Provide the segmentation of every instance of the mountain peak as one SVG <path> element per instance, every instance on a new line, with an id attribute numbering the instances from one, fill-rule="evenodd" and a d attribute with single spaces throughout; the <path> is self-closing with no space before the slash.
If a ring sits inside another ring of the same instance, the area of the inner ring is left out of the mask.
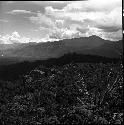
<path id="1" fill-rule="evenodd" d="M 102 39 L 102 38 L 96 35 L 91 35 L 93 36 L 89 36 L 89 38 L 96 39 Z M 104 39 L 103 38 L 103 40 L 104 40 Z"/>

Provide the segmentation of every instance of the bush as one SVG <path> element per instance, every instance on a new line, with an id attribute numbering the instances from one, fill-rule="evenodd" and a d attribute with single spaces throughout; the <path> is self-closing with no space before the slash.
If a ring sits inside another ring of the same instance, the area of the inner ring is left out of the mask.
<path id="1" fill-rule="evenodd" d="M 17 81 L 0 81 L 0 88 L 1 86 L 0 93 L 0 115 L 1 125 L 8 124 L 19 125 L 23 124 L 24 125 L 29 124 L 34 125 L 47 123 L 48 124 L 89 124 L 93 123 L 98 124 L 122 124 L 123 122 L 123 69 L 122 65 L 116 64 L 89 63 L 77 64 L 79 63 L 72 63 L 62 66 L 56 66 L 50 67 L 40 66 L 28 73 L 30 74 L 25 75 Z"/>

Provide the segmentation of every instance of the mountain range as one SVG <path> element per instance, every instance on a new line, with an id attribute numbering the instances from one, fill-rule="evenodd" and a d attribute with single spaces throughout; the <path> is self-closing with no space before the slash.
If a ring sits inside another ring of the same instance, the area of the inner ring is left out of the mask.
<path id="1" fill-rule="evenodd" d="M 20 44 L 22 43 L 10 44 L 0 44 L 0 55 L 6 57 L 14 57 L 30 59 L 41 59 L 56 58 L 61 56 L 67 53 L 73 53 L 73 52 L 81 54 L 91 55 L 95 55 L 107 57 L 112 58 L 119 58 L 119 53 L 122 53 L 123 49 L 122 46 L 122 40 L 114 42 L 112 41 L 105 40 L 99 37 L 94 35 L 95 36 L 77 38 L 60 40 L 60 41 L 49 42 L 41 43 L 26 43 Z"/>

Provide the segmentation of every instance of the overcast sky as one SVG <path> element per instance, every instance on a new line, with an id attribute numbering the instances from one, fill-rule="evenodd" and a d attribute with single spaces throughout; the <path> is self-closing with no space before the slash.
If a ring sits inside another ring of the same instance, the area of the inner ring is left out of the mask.
<path id="1" fill-rule="evenodd" d="M 92 35 L 96 35 L 99 36 L 104 39 L 115 41 L 122 39 L 122 0 L 83 0 L 81 1 L 0 1 L 0 43 L 26 42 L 33 41 L 37 42 L 44 41 L 44 42 L 50 40 L 70 38 L 79 37 L 87 37 Z"/>

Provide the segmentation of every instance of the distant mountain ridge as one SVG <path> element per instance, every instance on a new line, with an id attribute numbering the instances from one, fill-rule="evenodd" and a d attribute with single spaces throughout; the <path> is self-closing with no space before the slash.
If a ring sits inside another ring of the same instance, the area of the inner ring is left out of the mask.
<path id="1" fill-rule="evenodd" d="M 58 41 L 41 43 L 32 43 L 24 44 L 14 45 L 8 49 L 2 50 L 2 52 L 0 54 L 2 54 L 7 57 L 19 57 L 32 58 L 43 59 L 54 58 L 59 57 L 67 53 L 71 53 L 75 52 L 81 54 L 86 54 L 103 56 L 113 58 L 119 58 L 119 55 L 116 50 L 117 49 L 116 47 L 118 46 L 118 50 L 121 51 L 123 50 L 122 45 L 122 40 L 115 42 L 110 41 L 106 40 L 103 39 L 97 36 L 91 36 L 89 37 L 85 37 L 69 39 L 66 39 Z M 1 51 L 1 47 L 0 49 Z"/>
<path id="2" fill-rule="evenodd" d="M 31 43 L 21 43 L 7 44 L 0 44 L 0 50 L 4 50 L 2 51 L 13 49 L 22 48 L 29 45 L 33 45 L 37 43 L 33 42 L 29 42 Z"/>

